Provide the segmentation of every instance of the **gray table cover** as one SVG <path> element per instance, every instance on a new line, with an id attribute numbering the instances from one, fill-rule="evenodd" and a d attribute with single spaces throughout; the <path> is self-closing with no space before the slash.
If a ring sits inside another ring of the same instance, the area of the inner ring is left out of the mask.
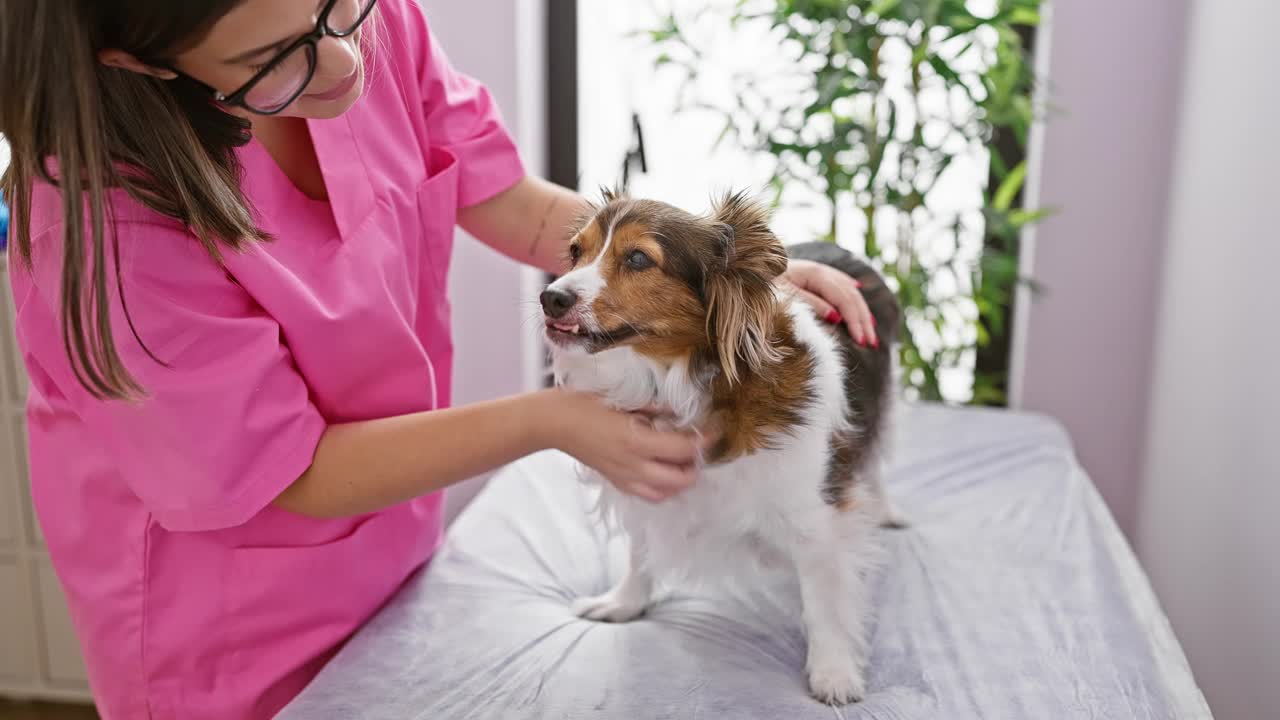
<path id="1" fill-rule="evenodd" d="M 567 609 L 572 598 L 605 590 L 624 568 L 624 547 L 589 516 L 590 494 L 576 479 L 571 459 L 551 452 L 527 459 L 500 473 L 458 520 L 438 556 L 353 638 L 279 718 L 405 719 L 754 719 L 861 718 L 892 719 L 1209 718 L 1209 710 L 1142 571 L 1056 423 L 1040 417 L 992 411 L 905 408 L 886 486 L 913 525 L 905 531 L 886 531 L 890 561 L 879 577 L 869 698 L 859 704 L 833 709 L 809 699 L 803 671 L 805 645 L 798 617 L 798 590 L 782 579 L 766 580 L 751 594 L 711 589 L 675 595 L 632 624 L 608 625 L 578 620 Z"/>

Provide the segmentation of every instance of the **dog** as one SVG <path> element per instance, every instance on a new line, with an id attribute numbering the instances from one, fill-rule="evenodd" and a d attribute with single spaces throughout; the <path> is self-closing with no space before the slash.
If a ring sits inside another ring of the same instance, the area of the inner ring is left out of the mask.
<path id="1" fill-rule="evenodd" d="M 593 206 L 568 245 L 570 270 L 551 283 L 541 295 L 554 376 L 560 386 L 596 393 L 623 411 L 657 407 L 669 412 L 678 428 L 717 427 L 721 435 L 707 455 L 695 486 L 660 505 L 625 495 L 599 477 L 600 507 L 621 526 L 630 539 L 630 573 L 608 593 L 576 602 L 575 613 L 589 619 L 622 623 L 640 616 L 654 600 L 656 582 L 669 576 L 695 578 L 718 567 L 741 567 L 724 557 L 732 548 L 746 548 L 793 568 L 799 582 L 808 645 L 806 670 L 810 691 L 819 701 L 842 705 L 865 697 L 869 642 L 867 623 L 872 603 L 868 575 L 881 556 L 876 527 L 901 524 L 883 494 L 880 465 L 892 380 L 891 344 L 901 313 L 893 292 L 870 266 L 834 245 L 820 242 L 791 246 L 789 256 L 823 262 L 857 279 L 884 341 L 875 347 L 858 346 L 843 326 L 820 320 L 810 306 L 780 289 L 776 281 L 788 267 L 789 252 L 770 230 L 767 209 L 741 192 L 718 199 L 709 215 L 695 215 L 667 204 L 605 192 L 603 203 Z"/>

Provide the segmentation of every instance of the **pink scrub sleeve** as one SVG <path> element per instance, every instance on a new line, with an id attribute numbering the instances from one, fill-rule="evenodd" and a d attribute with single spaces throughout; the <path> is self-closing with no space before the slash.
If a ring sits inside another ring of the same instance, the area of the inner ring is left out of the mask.
<path id="1" fill-rule="evenodd" d="M 444 148 L 458 159 L 459 169 L 457 207 L 468 207 L 484 201 L 509 188 L 526 174 L 513 141 L 504 127 L 500 113 L 488 89 L 470 76 L 457 72 L 427 24 L 420 8 L 412 7 L 394 17 L 406 24 L 401 35 L 409 45 L 408 51 L 414 58 L 423 95 L 427 135 L 433 147 Z"/>
<path id="2" fill-rule="evenodd" d="M 281 328 L 188 234 L 156 224 L 130 223 L 118 227 L 123 248 L 131 254 L 149 253 L 145 263 L 123 258 L 125 298 L 138 335 L 159 363 L 128 333 L 117 333 L 119 353 L 146 393 L 140 400 L 101 402 L 73 390 L 86 436 L 100 441 L 128 485 L 163 527 L 172 531 L 214 530 L 241 525 L 269 504 L 308 468 L 325 423 L 308 398 L 308 389 L 281 340 Z M 115 302 L 114 328 L 127 328 L 128 322 Z"/>

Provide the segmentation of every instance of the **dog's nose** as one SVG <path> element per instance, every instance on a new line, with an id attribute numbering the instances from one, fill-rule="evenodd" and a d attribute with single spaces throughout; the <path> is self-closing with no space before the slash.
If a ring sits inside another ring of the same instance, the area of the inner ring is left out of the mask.
<path id="1" fill-rule="evenodd" d="M 549 318 L 558 319 L 565 315 L 578 301 L 578 296 L 570 291 L 549 288 L 541 294 L 540 300 L 545 313 Z"/>

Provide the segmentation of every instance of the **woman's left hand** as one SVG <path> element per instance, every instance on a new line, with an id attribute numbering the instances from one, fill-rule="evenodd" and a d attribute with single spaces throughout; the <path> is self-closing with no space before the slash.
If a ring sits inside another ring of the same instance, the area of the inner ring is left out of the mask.
<path id="1" fill-rule="evenodd" d="M 860 289 L 860 283 L 844 273 L 824 264 L 806 260 L 795 259 L 790 261 L 787 271 L 778 281 L 781 286 L 790 290 L 814 307 L 818 316 L 832 323 L 845 323 L 854 341 L 865 347 L 880 347 L 874 319 Z"/>

